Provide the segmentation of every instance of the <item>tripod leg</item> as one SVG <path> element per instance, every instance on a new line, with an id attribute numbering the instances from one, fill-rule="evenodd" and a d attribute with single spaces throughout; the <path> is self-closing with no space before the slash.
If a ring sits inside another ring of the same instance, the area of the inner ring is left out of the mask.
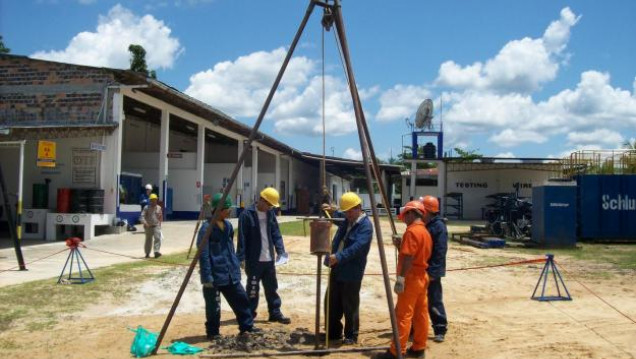
<path id="1" fill-rule="evenodd" d="M 62 271 L 61 272 L 60 277 L 59 275 L 58 282 L 56 283 L 60 284 L 61 282 L 62 277 L 64 274 L 66 268 L 68 264 L 70 257 L 71 259 L 72 252 L 70 252 L 68 256 Z"/>
<path id="2" fill-rule="evenodd" d="M 93 275 L 84 258 L 80 251 L 79 250 L 77 251 L 81 259 L 84 264 L 84 265 L 90 276 L 89 280 L 90 279 L 94 279 L 94 275 Z"/>

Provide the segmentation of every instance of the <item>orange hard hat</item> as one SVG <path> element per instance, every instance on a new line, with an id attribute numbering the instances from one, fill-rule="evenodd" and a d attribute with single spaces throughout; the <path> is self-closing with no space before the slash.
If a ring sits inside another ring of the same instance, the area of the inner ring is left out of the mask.
<path id="1" fill-rule="evenodd" d="M 422 215 L 426 214 L 426 210 L 422 202 L 418 201 L 410 201 L 403 207 L 402 208 L 398 216 L 400 220 L 404 221 L 404 217 L 409 211 L 413 210 L 417 211 Z"/>
<path id="2" fill-rule="evenodd" d="M 437 198 L 429 195 L 425 196 L 420 199 L 426 211 L 433 213 L 438 213 L 439 211 L 439 202 Z"/>

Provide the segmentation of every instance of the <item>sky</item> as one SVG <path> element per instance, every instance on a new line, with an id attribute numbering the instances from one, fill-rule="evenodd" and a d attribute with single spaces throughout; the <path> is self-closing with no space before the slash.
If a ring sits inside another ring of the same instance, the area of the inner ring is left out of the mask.
<path id="1" fill-rule="evenodd" d="M 473 1 L 451 0 L 342 0 L 342 9 L 353 68 L 376 155 L 384 160 L 397 156 L 410 141 L 411 128 L 418 106 L 429 97 L 434 103 L 433 127 L 443 126 L 445 153 L 456 147 L 494 157 L 561 158 L 577 150 L 615 149 L 636 138 L 636 0 L 491 0 Z M 308 6 L 308 0 L 143 0 L 125 1 L 91 0 L 0 0 L 0 34 L 11 53 L 47 60 L 124 69 L 129 67 L 129 43 L 141 44 L 146 50 L 149 68 L 156 70 L 159 80 L 222 111 L 252 127 Z M 322 154 L 323 102 L 326 133 L 326 155 L 362 159 L 352 103 L 333 31 L 324 32 L 324 77 L 321 17 L 323 11 L 315 9 L 260 130 L 299 150 Z"/>

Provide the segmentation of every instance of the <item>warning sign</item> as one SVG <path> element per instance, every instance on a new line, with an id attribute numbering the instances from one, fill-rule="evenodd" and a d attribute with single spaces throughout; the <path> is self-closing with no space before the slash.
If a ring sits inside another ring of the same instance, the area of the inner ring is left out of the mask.
<path id="1" fill-rule="evenodd" d="M 56 143 L 51 141 L 38 141 L 38 150 L 37 163 L 37 167 L 56 167 Z"/>

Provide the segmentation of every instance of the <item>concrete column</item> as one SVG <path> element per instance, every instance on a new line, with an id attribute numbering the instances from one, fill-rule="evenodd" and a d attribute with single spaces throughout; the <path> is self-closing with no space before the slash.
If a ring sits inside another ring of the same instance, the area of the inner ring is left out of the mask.
<path id="1" fill-rule="evenodd" d="M 280 172 L 281 162 L 280 153 L 276 153 L 278 154 L 275 154 L 275 179 L 274 188 L 276 188 L 280 193 L 281 189 L 280 187 L 281 175 L 281 170 Z"/>
<path id="2" fill-rule="evenodd" d="M 103 181 L 104 197 L 104 213 L 112 214 L 116 214 L 119 207 L 120 200 L 119 195 L 119 183 L 121 172 L 121 162 L 123 139 L 123 131 L 125 118 L 123 107 L 123 94 L 118 90 L 114 90 L 112 106 L 112 117 L 114 122 L 119 124 L 110 135 L 105 137 L 106 151 L 102 153 L 102 164 L 104 183 Z"/>
<path id="3" fill-rule="evenodd" d="M 258 189 L 258 147 L 255 142 L 252 142 L 252 165 L 251 169 L 252 173 L 252 181 L 251 185 L 252 191 L 252 197 L 249 202 L 255 201 L 260 192 Z"/>
<path id="4" fill-rule="evenodd" d="M 288 210 L 290 210 L 296 207 L 294 204 L 295 196 L 294 191 L 294 187 L 295 187 L 292 182 L 293 178 L 293 157 L 289 156 L 288 167 L 288 180 L 287 187 L 288 195 L 287 199 L 288 203 Z"/>
<path id="5" fill-rule="evenodd" d="M 237 199 L 237 205 L 240 205 L 240 200 L 246 204 L 246 198 L 243 198 L 244 194 L 244 179 L 243 175 L 244 167 L 244 163 L 242 163 L 237 174 L 236 183 L 237 192 L 237 196 L 240 196 L 240 199 Z M 237 140 L 237 145 L 238 149 L 237 154 L 237 162 L 240 157 L 244 149 L 244 144 L 243 140 Z"/>
<path id="6" fill-rule="evenodd" d="M 415 200 L 416 192 L 416 170 L 417 166 L 415 160 L 411 160 L 411 179 L 410 184 L 411 182 L 410 189 L 410 197 L 414 198 Z M 403 202 L 407 202 L 411 199 L 407 197 L 406 201 L 404 199 Z"/>
<path id="7" fill-rule="evenodd" d="M 447 192 L 447 167 L 445 161 L 438 161 L 438 192 L 437 196 L 439 197 L 440 213 L 445 214 L 445 196 Z"/>
<path id="8" fill-rule="evenodd" d="M 197 158 L 196 167 L 197 173 L 196 177 L 199 184 L 197 191 L 197 203 L 199 206 L 202 204 L 202 200 L 204 181 L 205 159 L 205 143 L 206 145 L 205 136 L 206 128 L 202 125 L 198 125 L 197 144 Z"/>
<path id="9" fill-rule="evenodd" d="M 167 157 L 169 150 L 169 121 L 170 113 L 166 110 L 162 108 L 161 117 L 160 141 L 159 162 L 159 169 L 157 185 L 159 186 L 159 190 L 160 200 L 166 201 L 168 182 L 168 157 Z"/>

